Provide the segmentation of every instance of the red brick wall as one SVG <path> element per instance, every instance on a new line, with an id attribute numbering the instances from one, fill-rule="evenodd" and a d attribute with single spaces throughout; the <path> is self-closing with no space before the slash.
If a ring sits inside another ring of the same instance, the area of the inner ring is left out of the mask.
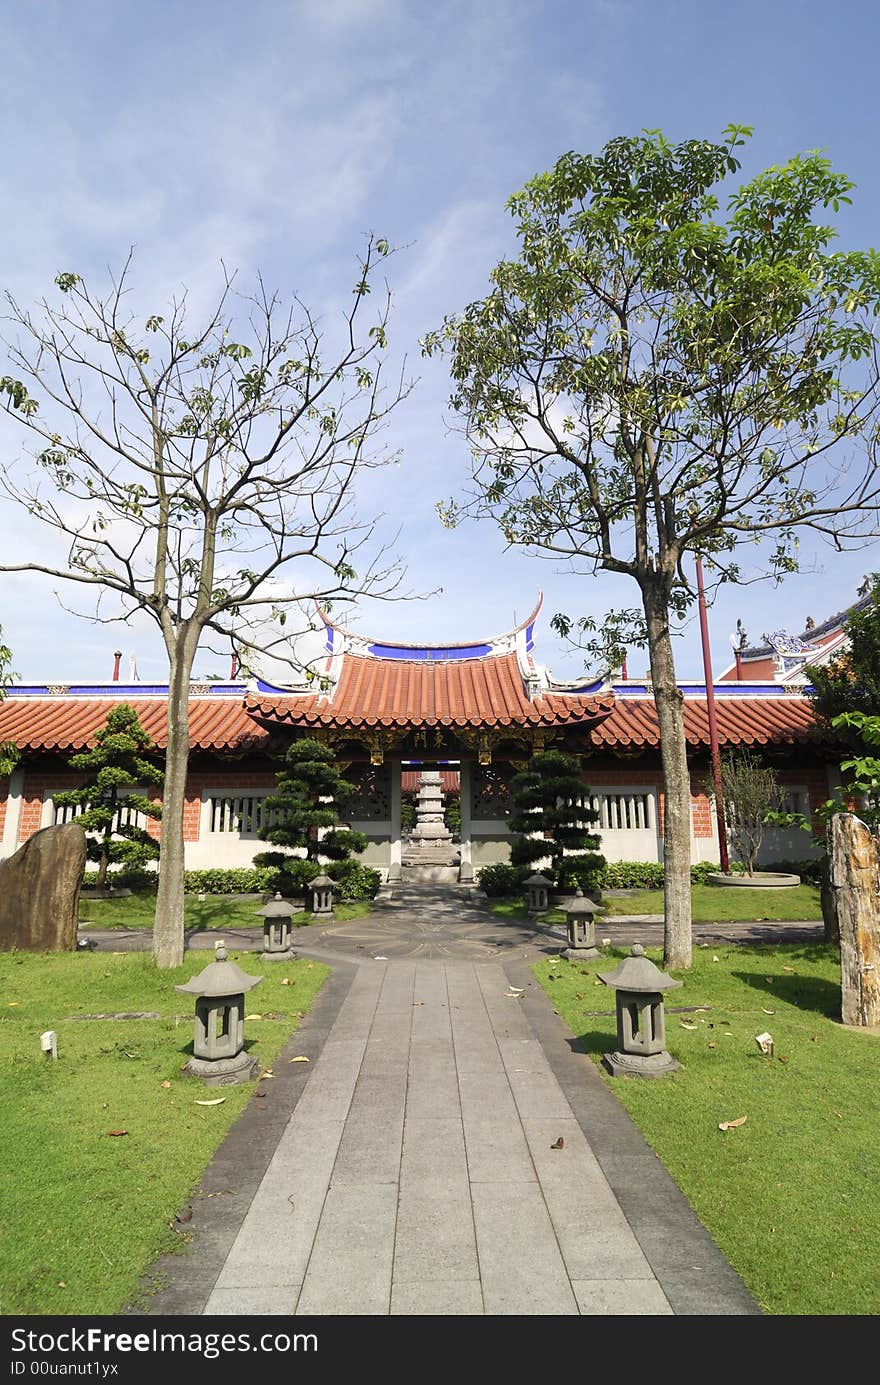
<path id="1" fill-rule="evenodd" d="M 195 768 L 188 778 L 184 811 L 184 841 L 189 842 L 199 841 L 202 800 L 204 791 L 230 789 L 242 794 L 254 789 L 266 791 L 274 789 L 276 781 L 274 771 L 256 764 L 233 770 L 219 770 Z"/>
<path id="2" fill-rule="evenodd" d="M 44 797 L 51 789 L 73 787 L 82 781 L 83 776 L 64 769 L 54 771 L 43 768 L 36 768 L 25 772 L 19 833 L 19 841 L 23 842 L 40 829 Z"/>

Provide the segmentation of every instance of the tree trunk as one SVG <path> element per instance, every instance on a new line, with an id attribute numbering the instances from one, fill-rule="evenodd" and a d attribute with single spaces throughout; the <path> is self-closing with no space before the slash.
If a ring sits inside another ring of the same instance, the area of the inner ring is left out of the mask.
<path id="1" fill-rule="evenodd" d="M 102 890 L 105 886 L 109 862 L 109 856 L 106 841 L 102 845 L 102 852 L 99 861 L 96 885 L 97 889 Z"/>
<path id="2" fill-rule="evenodd" d="M 690 967 L 692 958 L 691 889 L 690 867 L 691 811 L 690 777 L 687 762 L 683 712 L 683 696 L 677 685 L 674 659 L 669 629 L 667 596 L 660 584 L 647 584 L 642 588 L 647 630 L 653 690 L 659 725 L 665 803 L 664 822 L 664 963 L 667 968 L 680 969 Z"/>
<path id="3" fill-rule="evenodd" d="M 167 744 L 159 864 L 159 879 L 153 939 L 153 956 L 158 967 L 168 968 L 179 966 L 184 958 L 184 812 L 189 750 L 188 707 L 190 676 L 197 642 L 185 627 L 179 634 L 174 647 L 169 675 Z"/>

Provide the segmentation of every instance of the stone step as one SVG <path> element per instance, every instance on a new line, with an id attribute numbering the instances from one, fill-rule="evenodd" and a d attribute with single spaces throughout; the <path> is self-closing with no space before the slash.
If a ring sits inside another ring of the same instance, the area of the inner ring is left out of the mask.
<path id="1" fill-rule="evenodd" d="M 429 864 L 409 865 L 404 862 L 401 871 L 401 881 L 402 885 L 441 883 L 446 884 L 456 884 L 458 880 L 458 867 L 446 864 Z"/>

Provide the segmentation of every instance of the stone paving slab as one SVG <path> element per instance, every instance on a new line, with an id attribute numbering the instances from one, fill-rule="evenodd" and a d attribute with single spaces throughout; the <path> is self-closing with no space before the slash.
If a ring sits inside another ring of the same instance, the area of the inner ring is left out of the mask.
<path id="1" fill-rule="evenodd" d="M 202 1188 L 225 1195 L 194 1201 L 192 1248 L 176 1261 L 170 1286 L 153 1298 L 147 1311 L 225 1316 L 254 1312 L 282 1315 L 481 1315 L 750 1314 L 758 1309 L 590 1060 L 579 1052 L 526 963 L 557 945 L 546 931 L 535 950 L 522 929 L 501 960 L 491 936 L 488 951 L 474 948 L 473 912 L 465 921 L 464 949 L 455 950 L 455 908 L 444 914 L 430 949 L 422 946 L 433 925 L 425 914 L 410 935 L 416 946 L 383 962 L 363 953 L 358 968 L 340 963 L 290 1047 L 311 1057 L 310 1065 L 278 1065 L 269 1111 L 248 1107 L 206 1172 Z M 407 919 L 396 916 L 394 938 L 403 939 Z"/>

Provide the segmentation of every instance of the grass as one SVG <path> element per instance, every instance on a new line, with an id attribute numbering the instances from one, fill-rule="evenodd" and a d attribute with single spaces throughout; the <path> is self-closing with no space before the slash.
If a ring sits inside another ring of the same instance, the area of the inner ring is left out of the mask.
<path id="1" fill-rule="evenodd" d="M 0 1311 L 6 1314 L 115 1314 L 136 1295 L 141 1272 L 161 1253 L 181 1246 L 185 1233 L 168 1225 L 187 1201 L 218 1144 L 252 1096 L 256 1084 L 211 1089 L 180 1072 L 191 1051 L 193 1002 L 172 989 L 207 964 L 205 955 L 190 955 L 180 969 L 159 972 L 144 954 L 87 953 L 37 955 L 17 953 L 0 955 L 0 1062 L 3 1074 L 3 1167 L 0 1176 Z M 267 1068 L 310 1007 L 330 970 L 321 964 L 301 961 L 264 968 L 264 982 L 250 995 L 246 1045 Z M 159 1020 L 97 1021 L 69 1019 L 73 1014 L 158 1010 Z M 43 1057 L 38 1044 L 42 1030 L 58 1031 L 58 1062 Z M 257 970 L 253 958 L 232 953 L 249 972 Z M 197 1100 L 223 1096 L 220 1106 L 198 1106 Z"/>
<path id="2" fill-rule="evenodd" d="M 661 1081 L 606 1078 L 688 1198 L 712 1236 L 767 1312 L 777 1314 L 878 1314 L 880 1308 L 880 1086 L 876 1081 L 880 1036 L 840 1026 L 840 967 L 836 953 L 825 944 L 697 948 L 692 971 L 680 974 L 686 985 L 667 996 L 670 1006 L 707 1005 L 708 1011 L 667 1015 L 667 1046 L 684 1068 Z M 586 965 L 553 960 L 536 965 L 536 974 L 583 1049 L 595 1059 L 615 1046 L 614 998 L 594 977 L 625 953 L 609 949 L 606 958 Z M 775 1057 L 763 1057 L 754 1041 L 763 1030 L 774 1036 Z M 745 1125 L 722 1133 L 719 1123 L 747 1116 Z"/>
<path id="3" fill-rule="evenodd" d="M 700 923 L 747 921 L 822 921 L 819 889 L 806 883 L 798 886 L 782 889 L 752 889 L 745 887 L 717 887 L 709 885 L 693 885 L 692 890 L 693 921 Z M 645 890 L 604 898 L 603 903 L 603 916 L 611 921 L 618 915 L 648 914 L 663 915 L 663 890 Z M 490 901 L 491 911 L 500 916 L 520 919 L 528 917 L 522 901 Z M 550 923 L 564 923 L 564 916 L 560 910 L 553 910 L 542 916 L 542 921 Z"/>
<path id="4" fill-rule="evenodd" d="M 258 926 L 263 921 L 255 915 L 262 905 L 264 895 L 255 895 L 244 898 L 226 895 L 207 895 L 202 901 L 195 895 L 186 895 L 185 900 L 185 928 L 194 931 L 232 929 Z M 95 899 L 80 897 L 80 925 L 87 927 L 131 929 L 153 927 L 156 902 L 155 892 L 143 891 L 121 899 Z M 366 916 L 373 902 L 365 900 L 338 904 L 333 914 L 336 920 L 343 921 Z M 312 914 L 304 913 L 293 916 L 294 927 L 321 921 Z"/>

